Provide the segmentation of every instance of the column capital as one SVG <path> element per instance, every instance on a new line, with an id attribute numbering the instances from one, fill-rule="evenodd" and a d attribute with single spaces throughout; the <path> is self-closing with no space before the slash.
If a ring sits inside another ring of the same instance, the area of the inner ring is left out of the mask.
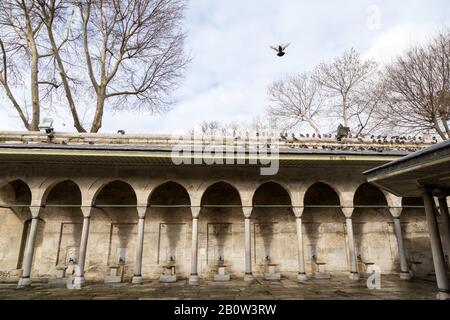
<path id="1" fill-rule="evenodd" d="M 304 207 L 293 207 L 292 209 L 296 218 L 301 218 L 304 211 Z"/>
<path id="2" fill-rule="evenodd" d="M 31 214 L 31 215 L 33 219 L 35 218 L 39 218 L 40 212 L 41 214 L 42 207 L 38 206 L 31 206 L 29 207 Z"/>
<path id="3" fill-rule="evenodd" d="M 191 212 L 192 216 L 194 219 L 198 219 L 200 213 L 201 207 L 199 206 L 192 206 L 191 208 Z"/>
<path id="4" fill-rule="evenodd" d="M 395 207 L 393 208 L 389 208 L 389 212 L 390 212 L 394 219 L 399 219 L 402 212 L 403 208 L 399 207 Z"/>
<path id="5" fill-rule="evenodd" d="M 81 206 L 80 208 L 85 219 L 86 218 L 90 218 L 91 215 L 92 207 L 88 206 Z"/>
<path id="6" fill-rule="evenodd" d="M 139 219 L 144 219 L 145 217 L 145 215 L 147 210 L 147 206 L 138 206 L 136 207 Z"/>
<path id="7" fill-rule="evenodd" d="M 89 197 L 90 198 L 85 197 L 87 198 L 83 198 L 81 204 L 82 207 L 90 207 L 94 206 L 94 201 L 93 199 Z"/>
<path id="8" fill-rule="evenodd" d="M 253 207 L 242 207 L 242 209 L 244 216 L 246 219 L 251 217 L 251 215 Z"/>
<path id="9" fill-rule="evenodd" d="M 343 213 L 347 219 L 351 219 L 354 209 L 353 207 L 345 207 L 341 208 L 341 209 Z"/>
<path id="10" fill-rule="evenodd" d="M 448 194 L 448 192 L 446 192 L 443 190 L 439 189 L 435 189 L 434 191 L 433 189 L 433 196 L 434 196 L 440 199 L 441 198 L 445 198 L 443 199 L 447 198 Z"/>

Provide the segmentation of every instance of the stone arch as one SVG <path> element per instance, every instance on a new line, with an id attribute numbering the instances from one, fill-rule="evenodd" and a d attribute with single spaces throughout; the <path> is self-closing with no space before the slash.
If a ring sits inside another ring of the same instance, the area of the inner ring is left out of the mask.
<path id="1" fill-rule="evenodd" d="M 70 192 L 71 193 L 76 193 L 73 198 L 74 202 L 68 204 L 73 205 L 81 205 L 82 201 L 82 193 L 81 189 L 76 181 L 70 179 L 60 180 L 55 181 L 50 184 L 46 187 L 46 190 L 43 194 L 43 201 L 46 205 L 50 205 L 54 202 L 57 201 L 55 192 L 58 192 L 58 188 L 67 188 L 71 190 L 65 190 L 66 193 Z"/>
<path id="2" fill-rule="evenodd" d="M 258 186 L 253 195 L 252 203 L 253 205 L 252 222 L 254 223 L 254 231 L 252 257 L 256 272 L 263 273 L 269 263 L 274 263 L 279 265 L 280 270 L 285 271 L 296 271 L 297 262 L 296 257 L 297 252 L 296 243 L 295 217 L 292 213 L 292 201 L 290 193 L 286 187 L 279 183 L 274 181 L 268 181 Z"/>
<path id="3" fill-rule="evenodd" d="M 82 200 L 82 192 L 77 182 L 70 179 L 61 179 L 49 181 L 43 194 L 43 202 L 45 206 L 41 211 L 40 215 L 46 222 L 46 228 L 44 236 L 44 241 L 55 241 L 55 245 L 43 247 L 42 259 L 38 262 L 44 273 L 54 275 L 56 266 L 71 267 L 66 270 L 69 274 L 74 272 L 74 266 L 78 263 L 79 251 L 83 221 L 83 215 L 81 210 Z"/>
<path id="4" fill-rule="evenodd" d="M 373 263 L 380 267 L 382 272 L 390 272 L 395 271 L 399 263 L 399 257 L 397 251 L 397 245 L 392 218 L 388 205 L 388 200 L 384 192 L 374 185 L 369 183 L 363 183 L 356 189 L 353 200 L 355 206 L 352 216 L 355 244 L 358 267 L 358 272 L 366 272 L 366 268 L 369 263 Z"/>
<path id="5" fill-rule="evenodd" d="M 234 205 L 232 206 L 242 205 L 242 198 L 238 188 L 237 188 L 232 184 L 228 182 L 224 181 L 219 181 L 211 184 L 206 188 L 204 190 L 201 197 L 201 206 L 206 205 L 204 206 L 213 205 L 222 205 L 218 203 L 205 203 L 207 196 L 212 192 L 219 192 L 220 189 L 225 189 L 226 192 L 230 192 L 234 194 L 233 195 L 234 199 L 229 203 L 223 204 L 226 205 Z"/>
<path id="6" fill-rule="evenodd" d="M 127 181 L 119 179 L 114 179 L 110 180 L 98 180 L 91 185 L 90 190 L 90 195 L 92 195 L 92 203 L 94 207 L 91 214 L 91 229 L 89 237 L 86 273 L 91 272 L 107 274 L 109 271 L 109 266 L 116 265 L 123 265 L 125 278 L 132 277 L 134 265 L 136 248 L 137 228 L 137 216 L 136 212 L 137 200 L 136 192 L 132 185 Z M 89 265 L 94 265 L 94 268 L 89 268 Z"/>
<path id="7" fill-rule="evenodd" d="M 7 178 L 0 180 L 0 190 L 8 185 L 17 182 L 21 183 L 27 186 L 31 193 L 31 187 L 29 181 L 22 177 L 15 177 L 13 178 Z"/>
<path id="8" fill-rule="evenodd" d="M 345 217 L 340 207 L 342 203 L 337 190 L 327 183 L 322 181 L 318 181 L 310 184 L 305 193 L 303 202 L 305 207 L 302 217 L 303 227 L 305 237 L 304 240 L 305 264 L 308 271 L 314 273 L 317 268 L 316 262 L 325 263 L 325 266 L 328 271 L 343 272 L 348 269 L 348 254 L 345 230 Z"/>
<path id="9" fill-rule="evenodd" d="M 189 230 L 192 219 L 191 210 L 191 199 L 187 190 L 183 184 L 175 181 L 166 181 L 159 184 L 151 190 L 148 200 L 150 207 L 150 213 L 148 219 L 150 226 L 148 227 L 157 226 L 156 234 L 157 238 L 155 242 L 156 247 L 149 248 L 144 246 L 144 250 L 148 250 L 148 254 L 144 254 L 144 263 L 152 263 L 149 259 L 153 254 L 154 260 L 158 265 L 172 264 L 176 265 L 178 275 L 186 275 L 189 271 L 189 264 L 190 258 L 189 243 L 190 235 Z"/>
<path id="10" fill-rule="evenodd" d="M 93 183 L 89 188 L 90 194 L 91 194 L 92 204 L 96 204 L 99 194 L 103 192 L 105 189 L 113 184 L 120 184 L 128 189 L 133 191 L 135 202 L 137 202 L 137 197 L 136 190 L 133 188 L 132 184 L 125 180 L 121 179 L 114 179 L 112 180 L 99 180 Z"/>
<path id="11" fill-rule="evenodd" d="M 56 179 L 49 179 L 51 178 L 47 179 L 38 184 L 38 191 L 42 205 L 45 205 L 49 194 L 57 187 L 61 187 L 61 184 L 68 183 L 73 184 L 71 185 L 76 186 L 76 188 L 80 193 L 81 196 L 81 188 L 76 180 L 64 178 Z"/>
<path id="12" fill-rule="evenodd" d="M 289 204 L 292 205 L 293 201 L 293 195 L 291 189 L 284 183 L 279 181 L 273 180 L 268 180 L 258 185 L 253 192 L 252 197 L 252 204 L 254 201 L 255 195 L 261 188 L 266 186 L 267 184 L 275 186 L 278 188 L 281 188 L 286 193 L 289 198 Z"/>
<path id="13" fill-rule="evenodd" d="M 353 203 L 355 207 L 360 206 L 371 206 L 375 207 L 380 206 L 380 207 L 375 209 L 381 210 L 384 213 L 388 212 L 388 202 L 384 193 L 376 186 L 372 184 L 368 183 L 364 183 L 359 185 L 354 194 L 353 199 Z M 355 213 L 359 213 L 363 210 L 356 210 L 359 209 L 365 209 L 363 208 L 355 208 Z"/>
<path id="14" fill-rule="evenodd" d="M 229 186 L 230 187 L 236 191 L 239 198 L 239 201 L 242 205 L 243 198 L 242 193 L 238 187 L 234 184 L 233 183 L 226 180 L 221 180 L 213 182 L 212 182 L 202 186 L 198 191 L 201 195 L 199 198 L 201 204 L 203 202 L 205 194 L 209 190 L 214 187 L 220 184 Z"/>
<path id="15" fill-rule="evenodd" d="M 189 201 L 188 205 L 191 205 L 191 197 L 188 190 L 184 184 L 174 180 L 168 180 L 170 181 L 161 182 L 151 187 L 151 189 L 149 192 L 148 199 L 147 201 L 150 206 L 151 204 L 151 199 L 155 193 L 157 193 L 163 188 L 170 186 L 178 188 L 181 192 L 182 189 L 183 196 L 187 196 L 187 197 Z"/>
<path id="16" fill-rule="evenodd" d="M 284 193 L 285 196 L 284 199 L 281 199 L 282 202 L 285 202 L 286 205 L 292 205 L 292 199 L 290 190 L 285 186 L 281 183 L 274 181 L 270 180 L 259 185 L 253 193 L 252 202 L 254 204 L 256 199 L 254 198 L 258 196 L 258 194 L 263 188 L 270 187 L 276 188 L 279 193 Z M 273 204 L 277 205 L 277 203 L 269 203 L 270 201 L 266 205 Z M 260 200 L 264 201 L 266 200 L 261 198 Z"/>
<path id="17" fill-rule="evenodd" d="M 15 179 L 7 182 L 4 182 L 0 188 L 0 203 L 3 205 L 17 205 L 17 207 L 9 208 L 23 221 L 31 217 L 28 206 L 30 206 L 32 199 L 32 192 L 30 187 L 24 180 L 20 179 Z"/>
<path id="18" fill-rule="evenodd" d="M 32 200 L 32 193 L 31 188 L 25 180 L 18 178 L 16 179 L 8 179 L 2 181 L 0 189 L 0 221 L 0 234 L 4 235 L 0 240 L 1 255 L 0 262 L 0 271 L 8 275 L 16 273 L 18 276 L 18 271 L 21 267 L 30 224 L 32 215 L 29 208 Z M 40 248 L 42 241 L 42 230 L 43 224 L 41 223 L 39 227 L 36 242 L 37 246 Z"/>
<path id="19" fill-rule="evenodd" d="M 206 257 L 200 257 L 200 266 L 208 270 L 212 271 L 218 264 L 223 263 L 230 265 L 231 273 L 240 273 L 244 268 L 244 253 L 243 249 L 244 237 L 242 208 L 241 195 L 235 186 L 225 181 L 220 181 L 209 185 L 207 189 L 203 192 L 201 199 L 200 222 L 201 224 L 199 230 L 200 239 L 204 238 L 203 242 L 206 249 Z"/>
<path id="20" fill-rule="evenodd" d="M 339 201 L 338 200 L 338 205 L 344 205 L 345 201 L 344 197 L 338 188 L 335 187 L 334 184 L 327 182 L 329 181 L 323 180 L 319 180 L 310 183 L 306 185 L 304 197 L 304 201 L 305 203 L 306 196 L 309 191 L 314 187 L 318 185 L 326 186 L 327 191 L 333 191 L 333 192 L 337 197 Z"/>
<path id="21" fill-rule="evenodd" d="M 339 191 L 331 185 L 325 182 L 321 181 L 316 181 L 318 182 L 311 183 L 306 189 L 304 196 L 304 204 L 306 208 L 309 205 L 321 205 L 340 206 L 342 203 L 342 198 L 339 194 Z M 320 197 L 320 201 L 313 200 L 314 196 L 322 195 L 323 196 L 325 192 L 329 197 Z M 311 203 L 313 202 L 318 204 Z"/>
<path id="22" fill-rule="evenodd" d="M 434 270 L 433 260 L 429 249 L 431 245 L 428 230 L 428 226 L 422 197 L 405 197 L 401 199 L 403 208 L 400 220 L 402 224 L 403 235 L 405 250 L 407 257 L 407 261 L 411 264 L 409 265 L 415 276 L 420 277 L 425 276 Z M 450 250 L 450 248 L 445 248 L 445 242 L 443 242 L 443 250 Z M 437 216 L 438 224 L 440 221 L 440 216 Z"/>

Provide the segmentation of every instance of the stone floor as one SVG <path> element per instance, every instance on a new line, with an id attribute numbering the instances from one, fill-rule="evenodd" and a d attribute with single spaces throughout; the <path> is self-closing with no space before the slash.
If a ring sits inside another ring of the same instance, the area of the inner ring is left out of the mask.
<path id="1" fill-rule="evenodd" d="M 0 299 L 225 299 L 229 300 L 238 299 L 262 299 L 266 300 L 277 299 L 313 300 L 328 299 L 411 299 L 435 299 L 437 290 L 435 279 L 431 277 L 422 279 L 407 280 L 400 280 L 396 275 L 382 275 L 381 289 L 369 290 L 366 286 L 366 280 L 352 281 L 345 276 L 333 276 L 331 280 L 318 280 L 312 279 L 302 284 L 297 283 L 294 279 L 283 279 L 277 282 L 262 281 L 258 279 L 252 283 L 247 283 L 241 280 L 233 280 L 223 283 L 203 281 L 197 286 L 189 286 L 185 279 L 172 284 L 162 284 L 157 281 L 150 281 L 140 285 L 134 285 L 127 283 L 112 285 L 108 285 L 101 283 L 90 283 L 81 290 L 69 290 L 65 288 L 51 287 L 46 284 L 33 284 L 32 288 L 22 289 L 17 289 L 15 284 L 0 284 Z"/>

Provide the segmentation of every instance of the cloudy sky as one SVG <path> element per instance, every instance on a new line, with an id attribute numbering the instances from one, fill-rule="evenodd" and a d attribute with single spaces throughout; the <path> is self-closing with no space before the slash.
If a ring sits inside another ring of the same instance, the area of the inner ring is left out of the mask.
<path id="1" fill-rule="evenodd" d="M 309 70 L 322 61 L 326 61 L 352 47 L 367 57 L 372 57 L 384 64 L 413 43 L 426 41 L 432 34 L 450 25 L 450 0 L 398 0 L 394 1 L 358 0 L 322 0 L 314 1 L 292 0 L 189 0 L 186 14 L 185 27 L 188 34 L 186 48 L 193 58 L 181 87 L 175 94 L 178 101 L 168 113 L 155 116 L 139 113 L 107 113 L 101 132 L 114 132 L 123 128 L 126 132 L 157 133 L 184 133 L 204 120 L 219 120 L 225 122 L 236 120 L 247 121 L 264 112 L 268 104 L 266 93 L 268 84 L 286 74 Z M 23 130 L 21 124 L 6 100 L 0 100 L 0 130 Z M 279 59 L 269 45 L 290 42 L 287 55 Z M 70 120 L 60 116 L 55 119 L 56 130 L 71 131 Z"/>

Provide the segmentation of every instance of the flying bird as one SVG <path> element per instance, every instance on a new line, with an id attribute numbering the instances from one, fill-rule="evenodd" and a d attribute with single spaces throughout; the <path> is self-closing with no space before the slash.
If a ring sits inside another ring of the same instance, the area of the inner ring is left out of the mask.
<path id="1" fill-rule="evenodd" d="M 289 45 L 289 43 L 285 44 L 276 46 L 273 46 L 269 47 L 271 48 L 278 52 L 277 55 L 277 56 L 281 57 L 285 55 L 284 49 L 285 50 Z"/>

